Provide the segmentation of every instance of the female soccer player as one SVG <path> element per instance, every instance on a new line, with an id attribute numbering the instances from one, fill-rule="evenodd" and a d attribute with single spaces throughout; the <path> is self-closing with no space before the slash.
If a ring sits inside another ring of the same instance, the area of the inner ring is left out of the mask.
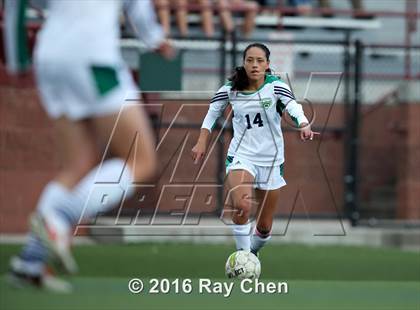
<path id="1" fill-rule="evenodd" d="M 43 189 L 34 215 L 31 219 L 32 231 L 28 241 L 19 255 L 11 260 L 11 278 L 18 284 L 24 282 L 55 290 L 69 291 L 69 286 L 48 275 L 46 267 L 50 255 L 70 273 L 77 271 L 77 266 L 69 248 L 75 226 L 82 219 L 89 220 L 113 207 L 120 201 L 122 196 L 132 192 L 132 183 L 144 181 L 153 175 L 156 164 L 154 140 L 146 114 L 139 104 L 123 105 L 127 95 L 138 91 L 121 56 L 119 41 L 119 14 L 122 6 L 143 42 L 150 48 L 158 51 L 165 56 L 171 57 L 173 53 L 156 18 L 150 1 L 141 0 L 109 1 L 92 0 L 50 1 L 48 17 L 38 37 L 34 55 L 34 64 L 37 82 L 44 108 L 53 121 L 57 136 L 57 150 L 61 160 L 60 171 Z M 8 42 L 20 36 L 13 36 L 14 24 L 24 6 L 24 1 L 7 1 L 9 27 Z M 98 150 L 97 145 L 106 146 L 114 158 L 101 160 L 103 151 Z M 102 186 L 98 191 L 91 191 L 96 182 L 115 183 Z M 136 149 L 126 163 L 133 141 Z"/>
<path id="2" fill-rule="evenodd" d="M 232 121 L 234 133 L 227 155 L 226 179 L 225 184 L 228 190 L 228 200 L 236 211 L 233 215 L 233 230 L 237 249 L 251 251 L 256 255 L 270 238 L 275 209 L 280 195 L 280 188 L 286 185 L 283 175 L 284 153 L 284 146 L 281 128 L 281 116 L 284 110 L 289 114 L 299 128 L 300 138 L 304 141 L 313 139 L 314 134 L 304 113 L 301 105 L 296 102 L 295 98 L 288 85 L 276 77 L 270 74 L 270 51 L 265 45 L 258 43 L 253 43 L 246 48 L 243 55 L 243 66 L 238 67 L 228 83 L 220 88 L 211 100 L 208 112 L 203 122 L 198 141 L 192 150 L 192 156 L 196 163 L 203 158 L 206 152 L 210 134 L 216 120 L 222 113 L 229 102 L 232 107 L 234 116 Z M 253 204 L 254 190 L 259 204 L 255 230 L 251 235 L 251 225 L 249 221 Z"/>

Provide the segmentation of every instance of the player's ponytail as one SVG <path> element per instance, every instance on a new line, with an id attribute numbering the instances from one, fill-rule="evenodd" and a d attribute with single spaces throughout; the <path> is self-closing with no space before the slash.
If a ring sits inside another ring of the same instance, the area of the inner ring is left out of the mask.
<path id="1" fill-rule="evenodd" d="M 235 72 L 233 74 L 229 79 L 230 80 L 232 84 L 231 89 L 234 90 L 242 90 L 246 89 L 249 85 L 249 81 L 245 68 L 242 66 L 240 66 L 235 68 Z"/>

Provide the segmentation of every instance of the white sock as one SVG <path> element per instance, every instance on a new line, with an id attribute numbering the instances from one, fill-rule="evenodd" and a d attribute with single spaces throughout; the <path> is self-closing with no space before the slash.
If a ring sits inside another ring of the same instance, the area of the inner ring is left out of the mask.
<path id="1" fill-rule="evenodd" d="M 131 186 L 132 182 L 132 175 L 128 166 L 121 159 L 113 159 L 106 161 L 86 175 L 73 190 L 69 190 L 58 182 L 52 181 L 46 185 L 38 201 L 37 208 L 37 212 L 42 215 L 49 225 L 50 225 L 60 234 L 64 236 L 70 235 L 73 226 L 79 222 L 82 216 L 86 219 L 91 219 L 96 216 L 101 212 L 105 212 L 120 202 L 124 195 L 131 195 L 134 191 Z M 22 250 L 20 257 L 22 263 L 16 266 L 23 270 L 27 273 L 41 273 L 48 254 L 47 250 L 37 237 L 31 235 Z M 12 264 L 17 264 L 21 261 L 15 260 Z M 95 184 L 99 182 L 108 184 Z"/>
<path id="2" fill-rule="evenodd" d="M 235 240 L 236 245 L 236 249 L 239 250 L 241 249 L 245 251 L 250 251 L 251 241 L 250 242 L 251 228 L 251 223 L 246 223 L 248 224 L 241 224 L 243 225 L 235 224 L 233 226 L 233 232 Z"/>
<path id="3" fill-rule="evenodd" d="M 255 253 L 257 253 L 271 238 L 271 232 L 268 232 L 270 233 L 264 235 L 259 232 L 257 228 L 255 228 L 255 230 L 251 238 L 251 251 Z"/>
<path id="4" fill-rule="evenodd" d="M 103 213 L 119 205 L 125 196 L 131 196 L 135 190 L 132 186 L 133 179 L 132 172 L 128 165 L 121 159 L 111 159 L 104 162 L 96 168 L 91 171 L 84 179 L 79 182 L 72 192 L 74 196 L 84 203 L 81 204 L 82 209 L 79 213 L 78 223 L 81 220 L 93 220 L 101 213 Z"/>
<path id="5" fill-rule="evenodd" d="M 60 183 L 52 181 L 45 186 L 39 198 L 36 211 L 45 219 L 49 226 L 53 226 L 57 234 L 64 236 L 69 236 L 73 225 L 70 218 L 66 217 L 61 211 L 62 209 L 71 208 L 73 204 L 73 196 L 70 191 L 60 184 Z M 46 261 L 48 260 L 49 252 L 47 248 L 41 240 L 33 233 L 31 233 L 23 248 L 18 258 L 11 261 L 11 267 L 16 271 L 32 275 L 37 275 L 42 274 Z"/>
<path id="6" fill-rule="evenodd" d="M 120 159 L 110 159 L 90 171 L 71 191 L 67 189 L 58 182 L 51 182 L 46 186 L 38 204 L 38 211 L 57 229 L 70 229 L 76 224 L 82 220 L 91 220 L 101 213 L 105 212 L 119 204 L 124 196 L 133 194 L 132 181 L 132 174 L 128 166 L 126 166 L 124 161 Z"/>
<path id="7" fill-rule="evenodd" d="M 66 217 L 67 213 L 60 212 L 63 209 L 71 209 L 74 204 L 73 194 L 65 187 L 59 183 L 54 181 L 50 181 L 45 187 L 38 201 L 37 208 L 37 212 L 41 214 L 48 222 L 50 226 L 51 225 L 57 230 L 63 233 L 67 233 L 71 230 L 72 226 L 72 218 L 67 216 Z"/>

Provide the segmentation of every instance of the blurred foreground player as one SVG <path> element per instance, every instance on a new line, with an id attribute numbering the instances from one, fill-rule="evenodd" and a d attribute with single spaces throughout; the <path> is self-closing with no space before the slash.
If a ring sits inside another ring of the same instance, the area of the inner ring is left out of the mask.
<path id="1" fill-rule="evenodd" d="M 139 38 L 149 47 L 170 58 L 173 53 L 156 18 L 152 5 L 149 0 L 106 1 L 94 0 L 50 1 L 48 18 L 39 34 L 34 53 L 34 66 L 37 84 L 45 110 L 54 122 L 61 165 L 58 175 L 46 185 L 40 197 L 35 211 L 30 220 L 31 230 L 28 240 L 20 254 L 11 260 L 9 278 L 17 287 L 31 284 L 52 290 L 66 292 L 71 290 L 70 284 L 49 274 L 47 266 L 51 260 L 60 264 L 63 270 L 73 274 L 78 269 L 70 249 L 74 226 L 82 219 L 87 220 L 95 217 L 98 213 L 106 211 L 120 201 L 121 195 L 133 193 L 129 186 L 134 182 L 142 182 L 153 176 L 156 164 L 154 139 L 146 114 L 140 105 L 134 103 L 124 108 L 124 101 L 128 94 L 137 90 L 121 55 L 119 43 L 119 15 L 122 8 L 137 32 Z M 18 21 L 22 21 L 25 1 L 6 1 L 6 41 L 9 71 L 16 72 L 20 67 L 16 62 L 20 57 L 14 57 L 13 52 L 19 53 L 17 42 L 19 35 L 14 31 Z M 106 188 L 100 193 L 90 193 L 96 180 L 107 181 L 117 180 L 119 184 Z M 96 148 L 98 144 L 106 145 L 109 139 L 108 149 L 116 158 L 101 160 L 103 153 Z M 126 162 L 126 157 L 136 135 L 137 149 L 131 160 Z M 106 195 L 106 203 L 100 199 Z"/>

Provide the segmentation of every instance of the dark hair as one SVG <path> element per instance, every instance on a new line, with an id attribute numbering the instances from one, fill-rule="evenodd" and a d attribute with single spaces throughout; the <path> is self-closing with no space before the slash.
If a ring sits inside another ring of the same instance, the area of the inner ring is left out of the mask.
<path id="1" fill-rule="evenodd" d="M 231 77 L 229 77 L 229 81 L 231 81 L 232 85 L 232 90 L 242 90 L 246 89 L 249 85 L 249 80 L 245 70 L 244 66 L 240 66 L 235 68 L 235 71 Z M 260 43 L 252 43 L 246 47 L 243 53 L 243 60 L 245 60 L 246 55 L 249 49 L 255 47 L 259 48 L 264 51 L 267 61 L 271 60 L 270 59 L 270 52 L 268 48 L 264 44 Z M 269 68 L 265 71 L 270 74 L 271 73 L 271 69 Z"/>

